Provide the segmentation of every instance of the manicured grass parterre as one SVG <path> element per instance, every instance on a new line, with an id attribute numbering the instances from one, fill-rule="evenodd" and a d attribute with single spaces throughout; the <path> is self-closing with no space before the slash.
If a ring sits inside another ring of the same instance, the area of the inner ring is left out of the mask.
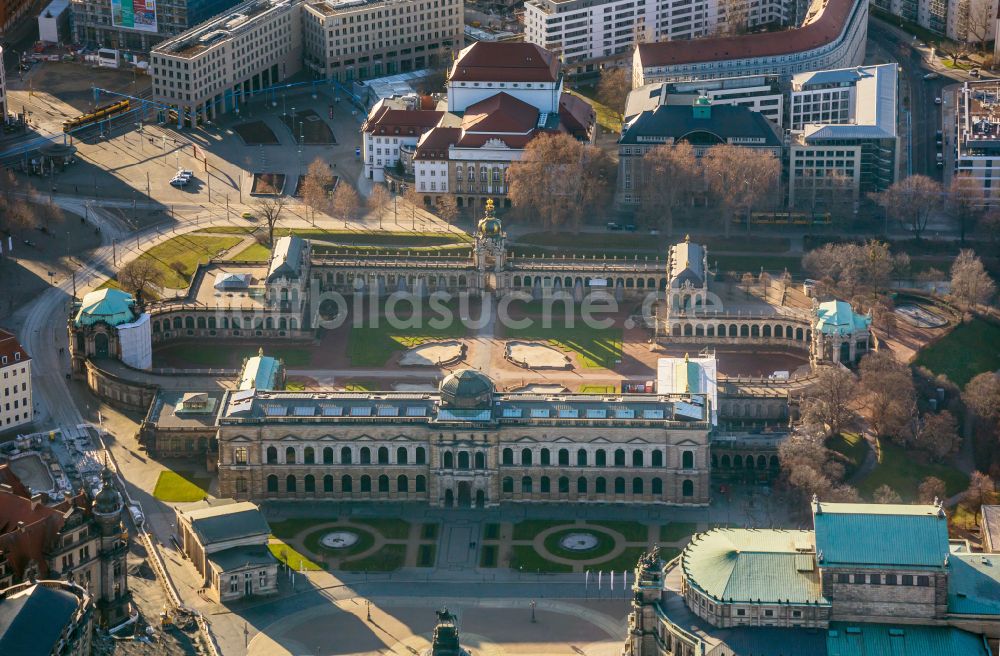
<path id="1" fill-rule="evenodd" d="M 498 545 L 482 545 L 480 552 L 479 566 L 485 568 L 493 568 L 497 567 L 498 561 Z"/>
<path id="2" fill-rule="evenodd" d="M 405 561 L 406 545 L 402 544 L 387 544 L 375 553 L 364 558 L 342 562 L 338 568 L 345 571 L 393 571 L 402 567 Z"/>
<path id="3" fill-rule="evenodd" d="M 565 520 L 525 520 L 514 525 L 512 532 L 512 540 L 530 540 L 543 531 L 557 526 L 561 526 L 572 523 Z"/>
<path id="4" fill-rule="evenodd" d="M 393 354 L 435 339 L 464 337 L 466 333 L 466 327 L 456 318 L 446 327 L 434 328 L 425 320 L 422 326 L 414 328 L 395 328 L 389 325 L 383 319 L 377 327 L 352 326 L 349 337 L 348 352 L 352 366 L 382 366 Z"/>
<path id="5" fill-rule="evenodd" d="M 499 539 L 500 535 L 500 525 L 497 523 L 485 523 L 483 531 L 483 540 L 492 540 Z"/>
<path id="6" fill-rule="evenodd" d="M 170 470 L 160 472 L 153 494 L 157 499 L 167 502 L 190 502 L 199 501 L 208 496 L 207 489 L 209 485 L 209 480 L 187 476 Z"/>
<path id="7" fill-rule="evenodd" d="M 660 534 L 660 541 L 666 543 L 672 543 L 689 537 L 697 531 L 697 524 L 690 522 L 672 522 L 661 527 Z"/>
<path id="8" fill-rule="evenodd" d="M 515 545 L 511 547 L 511 560 L 510 565 L 511 569 L 519 570 L 527 572 L 572 573 L 573 568 L 571 565 L 550 561 L 535 551 L 531 545 Z"/>
<path id="9" fill-rule="evenodd" d="M 843 432 L 839 435 L 829 438 L 826 442 L 826 447 L 844 456 L 842 461 L 845 466 L 845 476 L 850 477 L 864 461 L 870 449 L 867 441 L 859 433 L 849 432 Z"/>
<path id="10" fill-rule="evenodd" d="M 929 463 L 920 462 L 913 454 L 907 452 L 904 448 L 881 439 L 881 461 L 866 478 L 858 484 L 857 489 L 865 497 L 870 499 L 876 489 L 882 485 L 887 485 L 898 493 L 906 503 L 916 499 L 918 486 L 927 476 L 934 476 L 945 482 L 948 497 L 954 495 L 968 488 L 968 477 L 961 471 L 947 464 Z"/>
<path id="11" fill-rule="evenodd" d="M 422 525 L 420 535 L 422 539 L 428 540 L 437 539 L 440 526 L 436 523 L 427 523 Z"/>
<path id="12" fill-rule="evenodd" d="M 627 571 L 631 574 L 639 560 L 641 556 L 645 553 L 646 549 L 642 547 L 627 547 L 624 551 L 614 558 L 596 565 L 597 569 L 605 571 Z"/>
<path id="13" fill-rule="evenodd" d="M 175 357 L 191 365 L 216 368 L 229 367 L 235 368 L 240 366 L 244 358 L 257 355 L 259 345 L 228 345 L 216 344 L 208 345 L 185 342 L 167 346 L 157 352 L 160 357 Z M 311 352 L 305 348 L 264 346 L 266 355 L 282 359 L 287 367 L 300 367 L 308 365 L 311 361 Z"/>
<path id="14" fill-rule="evenodd" d="M 328 523 L 336 521 L 336 517 L 322 518 L 291 518 L 284 520 L 268 522 L 273 536 L 280 539 L 289 539 L 304 531 L 321 523 Z"/>
<path id="15" fill-rule="evenodd" d="M 615 521 L 596 520 L 587 522 L 588 525 L 604 527 L 621 534 L 627 542 L 643 542 L 648 540 L 648 527 L 638 522 L 630 521 Z"/>
<path id="16" fill-rule="evenodd" d="M 924 366 L 936 374 L 945 374 L 953 382 L 963 388 L 971 378 L 980 373 L 1000 369 L 1000 327 L 983 319 L 977 319 L 957 326 L 947 336 L 922 350 L 913 364 L 920 366 Z"/>
<path id="17" fill-rule="evenodd" d="M 140 259 L 152 260 L 163 274 L 165 287 L 177 289 L 186 287 L 199 263 L 205 263 L 239 243 L 242 238 L 235 236 L 224 236 L 188 234 L 178 236 L 156 245 L 141 255 Z"/>
<path id="18" fill-rule="evenodd" d="M 509 326 L 505 328 L 506 337 L 514 339 L 539 340 L 548 341 L 551 345 L 562 350 L 578 354 L 580 364 L 585 368 L 612 368 L 621 360 L 622 346 L 622 329 L 614 326 L 603 329 L 588 326 L 577 320 L 572 328 L 553 320 L 552 327 L 545 327 L 540 320 L 534 320 L 531 325 L 521 328 Z"/>
<path id="19" fill-rule="evenodd" d="M 422 544 L 418 546 L 417 561 L 417 567 L 433 567 L 436 562 L 436 544 Z"/>
<path id="20" fill-rule="evenodd" d="M 372 527 L 387 539 L 405 539 L 409 537 L 410 529 L 410 523 L 404 520 L 393 518 L 380 518 L 358 519 L 351 518 L 351 522 Z"/>

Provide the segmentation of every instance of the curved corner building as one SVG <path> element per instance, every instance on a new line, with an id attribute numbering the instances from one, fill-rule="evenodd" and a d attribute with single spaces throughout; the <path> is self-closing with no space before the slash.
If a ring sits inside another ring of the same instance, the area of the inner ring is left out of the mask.
<path id="1" fill-rule="evenodd" d="M 867 32 L 868 4 L 865 0 L 826 0 L 810 11 L 800 27 L 788 30 L 704 39 L 644 43 L 637 46 L 633 55 L 633 88 L 652 83 L 768 74 L 791 75 L 808 71 L 851 67 L 863 64 Z"/>

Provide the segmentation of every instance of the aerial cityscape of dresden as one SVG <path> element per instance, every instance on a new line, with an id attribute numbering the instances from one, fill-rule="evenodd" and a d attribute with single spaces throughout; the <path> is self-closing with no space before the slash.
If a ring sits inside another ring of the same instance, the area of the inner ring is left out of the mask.
<path id="1" fill-rule="evenodd" d="M 0 656 L 1000 656 L 1000 0 L 0 0 Z"/>

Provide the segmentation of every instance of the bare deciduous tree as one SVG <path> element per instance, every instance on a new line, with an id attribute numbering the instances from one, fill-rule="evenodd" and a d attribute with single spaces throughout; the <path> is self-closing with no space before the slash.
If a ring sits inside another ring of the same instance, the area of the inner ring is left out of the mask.
<path id="1" fill-rule="evenodd" d="M 1000 419 L 1000 375 L 994 372 L 984 372 L 971 379 L 966 385 L 962 398 L 965 403 L 979 418 L 989 421 L 994 422 Z"/>
<path id="2" fill-rule="evenodd" d="M 942 206 L 942 188 L 940 183 L 924 175 L 914 175 L 896 182 L 884 191 L 872 195 L 873 199 L 893 218 L 905 225 L 913 232 L 916 239 L 921 239 L 930 216 Z"/>
<path id="3" fill-rule="evenodd" d="M 417 191 L 417 189 L 412 185 L 408 187 L 403 195 L 405 201 L 410 205 L 411 215 L 411 227 L 415 228 L 417 210 L 424 207 L 423 195 Z"/>
<path id="4" fill-rule="evenodd" d="M 360 207 L 360 200 L 356 191 L 348 184 L 342 182 L 335 187 L 331 202 L 331 211 L 335 216 L 343 219 L 346 225 L 349 221 L 354 220 L 357 216 L 358 211 Z"/>
<path id="5" fill-rule="evenodd" d="M 865 356 L 860 363 L 860 383 L 866 399 L 870 422 L 875 433 L 881 437 L 890 437 L 902 442 L 908 437 L 909 423 L 915 412 L 915 388 L 911 372 L 907 366 L 896 361 L 889 352 L 878 351 Z"/>
<path id="6" fill-rule="evenodd" d="M 453 224 L 458 217 L 459 212 L 456 200 L 451 194 L 444 194 L 438 201 L 436 205 L 436 210 L 438 215 L 449 224 Z"/>
<path id="7" fill-rule="evenodd" d="M 368 208 L 372 211 L 376 213 L 379 223 L 379 228 L 382 228 L 383 215 L 385 210 L 392 201 L 391 193 L 382 185 L 376 183 L 373 187 L 367 201 Z"/>
<path id="8" fill-rule="evenodd" d="M 996 11 L 993 7 L 993 3 L 985 0 L 969 0 L 967 8 L 967 17 L 966 21 L 967 31 L 964 40 L 976 43 L 979 47 L 980 51 L 984 51 L 991 32 L 997 20 Z"/>
<path id="9" fill-rule="evenodd" d="M 940 461 L 958 451 L 961 441 L 954 416 L 945 409 L 939 413 L 927 413 L 922 417 L 918 427 L 914 434 L 914 442 L 916 446 L 926 452 L 933 460 Z"/>
<path id="10" fill-rule="evenodd" d="M 972 250 L 962 249 L 951 266 L 951 295 L 962 304 L 967 307 L 986 304 L 990 301 L 996 292 L 996 285 L 983 266 L 981 261 Z"/>
<path id="11" fill-rule="evenodd" d="M 121 267 L 117 274 L 117 280 L 120 287 L 129 292 L 135 294 L 141 291 L 145 295 L 152 291 L 154 287 L 161 287 L 164 281 L 164 273 L 154 260 L 148 257 L 140 257 L 129 262 Z"/>
<path id="12" fill-rule="evenodd" d="M 615 111 L 619 116 L 623 114 L 628 95 L 632 88 L 631 77 L 628 69 L 615 67 L 602 70 L 597 87 L 597 97 L 600 102 Z"/>
<path id="13" fill-rule="evenodd" d="M 748 233 L 751 225 L 750 216 L 753 209 L 774 203 L 777 198 L 777 188 L 780 181 L 781 168 L 780 161 L 770 151 L 723 144 L 710 147 L 702 157 L 702 167 L 704 171 L 706 184 L 713 195 L 725 210 L 722 217 L 725 233 L 728 237 L 730 220 L 738 209 L 746 215 Z"/>
<path id="14" fill-rule="evenodd" d="M 873 502 L 880 504 L 897 504 L 902 502 L 900 495 L 892 488 L 884 483 L 873 491 Z"/>
<path id="15" fill-rule="evenodd" d="M 328 164 L 318 157 L 309 165 L 301 190 L 303 201 L 310 210 L 314 221 L 316 212 L 324 212 L 328 210 L 330 202 L 328 190 L 332 187 L 334 179 Z"/>
<path id="16" fill-rule="evenodd" d="M 846 424 L 855 416 L 850 406 L 857 394 L 857 380 L 849 370 L 837 367 L 825 367 L 819 370 L 816 379 L 804 396 L 800 405 L 802 423 L 819 427 L 822 433 L 827 436 L 839 434 Z"/>
<path id="17" fill-rule="evenodd" d="M 964 245 L 967 233 L 972 230 L 978 217 L 985 208 L 982 189 L 979 183 L 967 173 L 962 173 L 953 177 L 949 186 L 946 207 L 951 216 L 957 221 L 960 233 L 960 243 Z"/>
<path id="18" fill-rule="evenodd" d="M 930 476 L 923 479 L 918 488 L 918 500 L 922 503 L 933 503 L 935 499 L 943 499 L 946 492 L 946 487 L 944 481 L 936 477 Z"/>
<path id="19" fill-rule="evenodd" d="M 898 275 L 909 266 L 909 258 L 904 254 L 894 256 L 886 243 L 876 240 L 871 240 L 862 244 L 852 243 L 840 243 L 828 244 L 808 252 L 803 258 L 803 268 L 820 281 L 829 293 L 854 301 L 865 301 L 866 306 L 872 304 L 877 296 L 888 287 L 894 274 Z"/>
<path id="20" fill-rule="evenodd" d="M 995 481 L 988 475 L 978 471 L 974 471 L 970 476 L 969 486 L 963 496 L 965 502 L 978 511 L 983 504 L 992 502 L 994 498 L 996 490 Z"/>
<path id="21" fill-rule="evenodd" d="M 284 196 L 267 196 L 258 198 L 254 205 L 258 217 L 264 221 L 267 228 L 267 235 L 268 245 L 273 247 L 274 243 L 274 235 L 275 229 L 282 217 L 283 211 L 287 202 Z"/>
<path id="22" fill-rule="evenodd" d="M 541 225 L 548 229 L 576 229 L 584 213 L 601 213 L 609 201 L 609 190 L 613 181 L 615 164 L 603 150 L 580 142 L 567 134 L 559 133 L 553 134 L 545 133 L 534 138 L 526 147 L 520 160 L 513 163 L 508 170 L 510 199 L 514 205 L 537 216 Z"/>
<path id="23" fill-rule="evenodd" d="M 668 236 L 672 235 L 675 211 L 690 203 L 691 195 L 702 178 L 700 164 L 690 143 L 680 142 L 674 145 L 662 145 L 652 149 L 644 155 L 640 166 L 641 177 L 636 187 L 641 189 L 641 211 L 655 225 L 664 227 Z"/>

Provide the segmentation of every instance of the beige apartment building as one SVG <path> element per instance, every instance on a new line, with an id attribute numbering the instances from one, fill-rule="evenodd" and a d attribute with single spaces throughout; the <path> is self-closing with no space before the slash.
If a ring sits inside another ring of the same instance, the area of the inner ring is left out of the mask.
<path id="1" fill-rule="evenodd" d="M 457 0 L 322 0 L 303 4 L 304 64 L 318 75 L 326 79 L 349 81 L 447 65 L 463 43 L 463 4 Z"/>
<path id="2" fill-rule="evenodd" d="M 33 410 L 31 376 L 31 358 L 12 333 L 0 329 L 0 389 L 2 393 L 0 400 L 0 433 L 29 424 L 33 419 Z"/>
<path id="3" fill-rule="evenodd" d="M 151 51 L 150 64 L 154 100 L 169 106 L 177 113 L 176 120 L 179 127 L 214 118 L 221 113 L 236 111 L 255 93 L 272 86 L 298 72 L 302 64 L 302 34 L 300 4 L 297 0 L 254 0 L 234 7 L 231 11 L 162 43 Z"/>

